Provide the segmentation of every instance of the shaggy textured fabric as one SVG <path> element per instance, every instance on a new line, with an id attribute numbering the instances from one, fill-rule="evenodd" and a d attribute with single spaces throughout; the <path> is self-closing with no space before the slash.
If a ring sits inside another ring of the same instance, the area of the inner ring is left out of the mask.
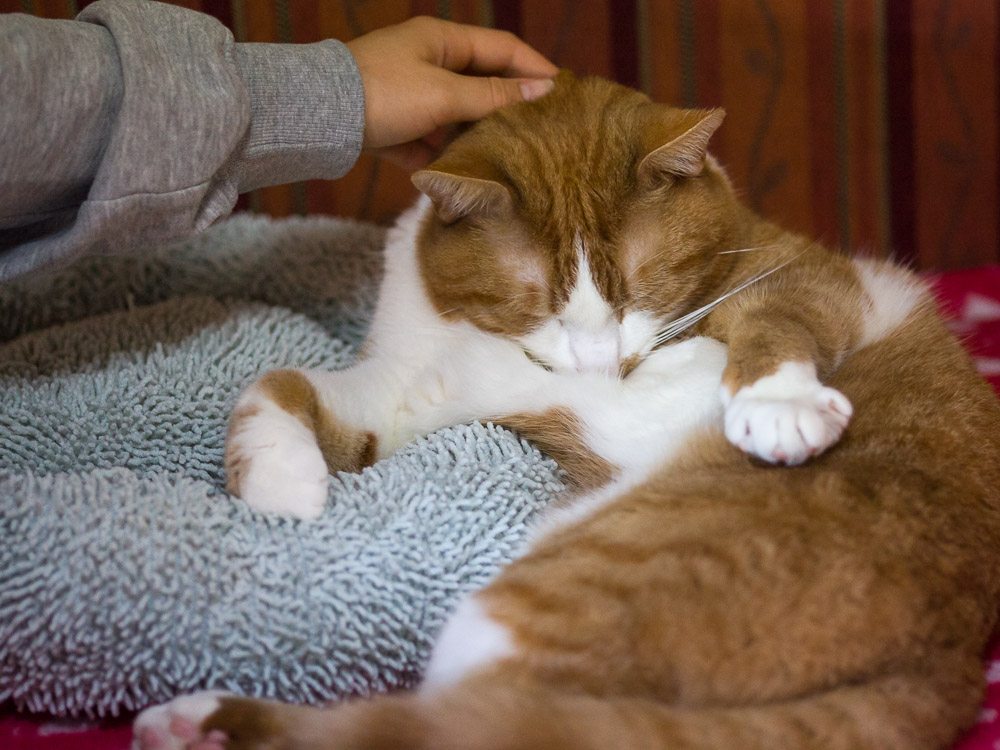
<path id="1" fill-rule="evenodd" d="M 241 387 L 264 371 L 283 366 L 341 367 L 351 362 L 363 338 L 380 274 L 382 232 L 372 226 L 321 218 L 280 221 L 238 215 L 189 243 L 136 256 L 89 259 L 69 269 L 0 286 L 0 702 L 59 715 L 112 715 L 206 686 L 307 703 L 410 685 L 420 675 L 436 632 L 459 595 L 484 583 L 512 554 L 532 517 L 563 487 L 554 463 L 504 429 L 479 425 L 445 429 L 359 474 L 334 478 L 326 512 L 317 522 L 299 522 L 255 513 L 223 490 L 222 447 L 228 413 Z"/>

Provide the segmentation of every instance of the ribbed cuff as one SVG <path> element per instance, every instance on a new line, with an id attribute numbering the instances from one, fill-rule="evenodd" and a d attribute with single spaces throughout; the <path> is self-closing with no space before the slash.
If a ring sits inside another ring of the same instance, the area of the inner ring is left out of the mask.
<path id="1" fill-rule="evenodd" d="M 353 57 L 344 44 L 333 39 L 309 45 L 244 43 L 235 45 L 237 65 L 247 85 L 251 104 L 251 125 L 231 170 L 240 193 L 260 187 L 310 179 L 333 179 L 343 176 L 356 162 L 362 146 L 364 121 L 364 94 L 360 74 Z"/>

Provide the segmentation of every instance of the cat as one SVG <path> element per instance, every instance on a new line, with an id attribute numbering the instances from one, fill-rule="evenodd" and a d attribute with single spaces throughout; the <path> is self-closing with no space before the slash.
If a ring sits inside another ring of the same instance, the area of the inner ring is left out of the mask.
<path id="1" fill-rule="evenodd" d="M 1000 574 L 1000 404 L 936 313 L 932 292 L 913 274 L 884 261 L 843 258 L 758 217 L 740 203 L 724 171 L 706 150 L 723 112 L 671 108 L 615 83 L 563 73 L 547 97 L 501 109 L 466 132 L 412 181 L 425 195 L 388 235 L 385 273 L 370 337 L 356 366 L 342 372 L 269 372 L 242 395 L 232 416 L 226 458 L 231 489 L 256 507 L 311 519 L 323 511 L 328 469 L 359 471 L 417 435 L 450 424 L 488 418 L 513 427 L 556 457 L 575 489 L 539 526 L 521 555 L 458 607 L 441 632 L 421 690 L 321 710 L 206 692 L 142 712 L 135 723 L 136 748 L 410 748 L 511 750 L 577 748 L 924 750 L 944 748 L 976 717 L 984 684 L 979 656 L 996 622 Z"/>

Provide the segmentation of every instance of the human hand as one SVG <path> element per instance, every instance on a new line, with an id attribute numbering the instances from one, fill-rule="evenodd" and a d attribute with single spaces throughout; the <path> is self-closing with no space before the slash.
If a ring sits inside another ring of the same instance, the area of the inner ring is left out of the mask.
<path id="1" fill-rule="evenodd" d="M 443 144 L 445 128 L 456 123 L 477 120 L 504 104 L 537 98 L 551 90 L 557 67 L 509 32 L 464 25 L 428 17 L 419 17 L 363 35 L 347 43 L 361 73 L 365 99 L 364 150 L 388 159 L 411 171 L 430 164 Z"/>

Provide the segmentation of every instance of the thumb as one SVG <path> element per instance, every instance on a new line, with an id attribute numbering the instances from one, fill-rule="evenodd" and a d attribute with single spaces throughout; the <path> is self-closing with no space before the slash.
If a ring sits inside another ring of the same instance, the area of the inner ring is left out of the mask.
<path id="1" fill-rule="evenodd" d="M 501 106 L 523 101 L 532 101 L 550 92 L 554 86 L 554 81 L 550 79 L 483 77 L 456 75 L 457 80 L 450 98 L 450 104 L 452 111 L 447 119 L 453 121 L 471 121 L 480 119 Z"/>

